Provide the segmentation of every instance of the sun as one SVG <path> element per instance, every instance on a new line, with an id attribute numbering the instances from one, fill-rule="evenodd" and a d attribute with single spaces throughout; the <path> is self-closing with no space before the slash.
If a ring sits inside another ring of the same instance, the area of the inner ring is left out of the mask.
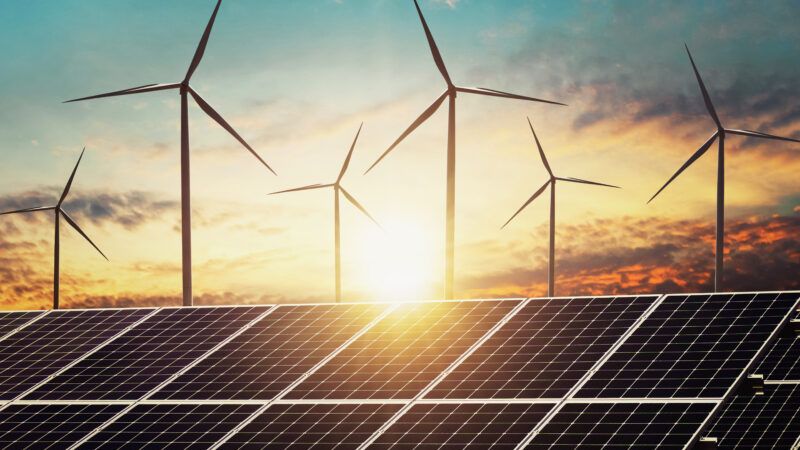
<path id="1" fill-rule="evenodd" d="M 404 220 L 392 221 L 385 230 L 374 229 L 368 232 L 361 241 L 361 260 L 365 262 L 361 267 L 360 276 L 369 295 L 376 301 L 404 302 L 414 299 L 427 298 L 432 296 L 435 283 L 435 277 L 441 271 L 436 271 L 431 262 L 437 260 L 433 254 L 430 236 L 421 225 Z"/>

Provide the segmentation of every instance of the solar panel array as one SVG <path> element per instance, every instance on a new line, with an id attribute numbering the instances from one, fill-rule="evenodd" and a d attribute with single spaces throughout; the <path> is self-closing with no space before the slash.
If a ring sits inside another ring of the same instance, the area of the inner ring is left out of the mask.
<path id="1" fill-rule="evenodd" d="M 703 437 L 718 437 L 721 448 L 781 448 L 800 435 L 798 409 L 799 380 L 792 379 L 800 351 L 787 325 L 800 293 L 598 297 L 414 302 L 399 304 L 337 304 L 62 311 L 0 314 L 0 327 L 11 327 L 0 338 L 0 448 L 42 447 L 61 448 L 181 448 L 450 449 L 683 448 Z M 755 371 L 768 375 L 763 395 L 757 397 L 744 379 Z M 758 426 L 744 427 L 758 417 Z"/>

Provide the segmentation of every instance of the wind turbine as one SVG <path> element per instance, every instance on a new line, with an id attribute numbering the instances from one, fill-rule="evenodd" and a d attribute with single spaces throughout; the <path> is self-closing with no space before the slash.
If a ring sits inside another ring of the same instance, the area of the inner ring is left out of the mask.
<path id="1" fill-rule="evenodd" d="M 555 294 L 555 193 L 556 181 L 560 181 L 616 188 L 620 188 L 618 186 L 591 181 L 570 177 L 564 178 L 555 176 L 550 166 L 529 118 L 528 123 L 538 148 L 542 162 L 550 177 L 511 217 L 500 229 L 504 228 L 531 203 L 539 196 L 543 193 L 548 186 L 550 187 L 550 211 L 549 234 L 549 255 L 548 278 L 548 297 L 553 297 Z"/>
<path id="2" fill-rule="evenodd" d="M 719 118 L 687 45 L 684 44 L 699 86 L 707 111 L 718 128 L 711 136 L 671 177 L 648 201 L 649 205 L 669 184 L 706 152 L 718 137 L 719 141 L 717 167 L 717 191 L 715 253 L 715 291 L 720 292 L 723 288 L 724 260 L 724 174 L 724 144 L 727 133 L 732 134 L 760 138 L 796 142 L 800 142 L 800 140 L 747 130 L 725 128 Z"/>
<path id="3" fill-rule="evenodd" d="M 93 242 L 62 207 L 63 204 L 69 192 L 77 170 L 83 156 L 85 149 L 84 147 L 59 199 L 55 206 L 34 207 L 4 212 L 0 212 L 0 215 L 4 215 L 53 210 L 55 219 L 54 265 L 54 280 L 53 303 L 53 309 L 59 309 L 59 289 L 60 267 L 60 219 L 62 218 L 84 238 L 107 260 L 106 256 Z"/>
<path id="4" fill-rule="evenodd" d="M 333 188 L 334 194 L 334 221 L 335 243 L 335 274 L 336 302 L 341 302 L 341 250 L 340 227 L 340 194 L 342 194 L 348 201 L 365 215 L 374 223 L 380 227 L 377 222 L 366 210 L 341 184 L 341 182 L 348 168 L 355 146 L 363 126 L 363 122 L 357 132 L 337 178 L 333 183 L 321 184 L 316 184 L 285 190 L 270 193 L 270 195 L 291 192 L 319 189 Z"/>
<path id="5" fill-rule="evenodd" d="M 442 57 L 416 0 L 413 0 L 430 48 L 434 61 L 446 84 L 446 89 L 391 145 L 368 169 L 365 173 L 369 172 L 395 148 L 398 144 L 435 113 L 444 101 L 448 98 L 448 109 L 447 174 L 445 254 L 445 299 L 453 299 L 454 264 L 455 196 L 455 128 L 456 98 L 458 93 L 464 93 L 539 102 L 566 106 L 562 103 L 519 95 L 487 88 L 457 86 L 452 82 L 444 63 Z"/>
<path id="6" fill-rule="evenodd" d="M 108 97 L 136 94 L 173 89 L 177 89 L 181 98 L 181 215 L 182 249 L 183 295 L 183 306 L 192 306 L 191 221 L 190 170 L 188 107 L 188 95 L 192 96 L 197 105 L 240 143 L 268 169 L 274 174 L 276 173 L 231 126 L 226 122 L 224 118 L 207 103 L 189 84 L 191 78 L 201 61 L 218 11 L 222 0 L 218 0 L 197 48 L 184 79 L 178 83 L 152 84 L 96 95 L 66 101 L 66 103 Z"/>

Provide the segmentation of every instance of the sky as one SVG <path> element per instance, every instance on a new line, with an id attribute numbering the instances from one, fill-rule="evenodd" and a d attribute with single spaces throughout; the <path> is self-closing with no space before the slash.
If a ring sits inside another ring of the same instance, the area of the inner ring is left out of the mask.
<path id="1" fill-rule="evenodd" d="M 455 84 L 486 87 L 568 103 L 565 107 L 463 94 L 457 99 L 456 296 L 460 298 L 535 296 L 547 293 L 548 198 L 543 195 L 501 231 L 501 226 L 547 178 L 525 118 L 531 119 L 556 174 L 617 184 L 622 190 L 560 184 L 557 192 L 556 295 L 708 291 L 713 287 L 716 147 L 709 151 L 649 205 L 647 201 L 713 131 L 683 46 L 689 46 L 724 125 L 800 138 L 800 4 L 793 1 L 627 1 L 419 0 Z M 380 229 L 347 203 L 342 205 L 343 293 L 351 301 L 441 298 L 444 262 L 446 107 L 432 117 L 366 176 L 362 173 L 444 89 L 411 0 L 310 0 L 302 2 L 223 0 L 203 61 L 191 84 L 279 174 L 274 176 L 195 106 L 190 108 L 194 291 L 196 304 L 327 301 L 334 299 L 333 194 L 326 190 L 269 196 L 272 191 L 335 180 L 358 126 L 364 124 L 344 185 L 382 225 Z M 0 19 L 3 62 L 0 72 L 0 211 L 55 202 L 83 146 L 87 149 L 65 208 L 109 257 L 106 262 L 74 231 L 62 227 L 61 297 L 64 307 L 171 305 L 180 304 L 180 235 L 179 98 L 175 90 L 67 104 L 63 100 L 151 83 L 181 81 L 215 3 L 211 0 L 39 0 L 9 0 Z M 726 140 L 727 290 L 800 290 L 800 145 L 732 136 Z M 53 220 L 49 213 L 0 216 L 0 309 L 40 309 L 52 304 Z"/>

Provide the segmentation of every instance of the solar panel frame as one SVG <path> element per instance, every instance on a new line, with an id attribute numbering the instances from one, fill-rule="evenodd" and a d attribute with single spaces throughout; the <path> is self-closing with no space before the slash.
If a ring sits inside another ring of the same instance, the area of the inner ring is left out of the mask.
<path id="1" fill-rule="evenodd" d="M 800 355 L 800 338 L 800 334 L 786 326 L 766 352 L 755 364 L 750 372 L 763 375 L 765 380 L 782 381 L 800 381 Z M 800 311 L 799 313 L 792 319 L 800 319 Z"/>
<path id="2" fill-rule="evenodd" d="M 433 388 L 426 398 L 435 399 L 464 398 L 490 400 L 509 398 L 563 398 L 570 390 L 626 333 L 659 299 L 658 295 L 618 296 L 533 298 L 496 333 Z M 501 377 L 496 376 L 502 370 L 508 374 Z M 496 387 L 487 386 L 495 383 L 504 383 Z M 577 355 L 567 359 L 564 355 Z M 479 391 L 489 395 L 476 395 Z M 559 327 L 562 322 L 567 326 Z"/>
<path id="3" fill-rule="evenodd" d="M 270 400 L 276 396 L 350 338 L 387 310 L 388 305 L 349 305 L 328 304 L 305 306 L 280 306 L 243 332 L 154 393 L 150 398 L 166 400 Z M 211 394 L 208 387 L 216 387 Z"/>
<path id="4" fill-rule="evenodd" d="M 10 402 L 23 397 L 45 383 L 55 374 L 61 373 L 76 364 L 81 360 L 107 345 L 117 337 L 155 313 L 158 308 L 111 308 L 99 309 L 56 310 L 43 314 L 3 340 L 3 344 L 0 348 L 0 360 L 7 361 L 13 356 L 15 360 L 11 367 L 0 368 L 0 398 Z M 3 372 L 20 366 L 29 375 L 25 378 L 14 374 L 7 375 Z M 18 360 L 19 350 L 28 350 L 23 360 Z M 107 322 L 111 322 L 111 328 L 101 328 Z M 91 324 L 85 329 L 78 328 L 86 323 Z M 59 356 L 52 356 L 56 351 L 60 351 Z M 10 385 L 5 381 L 13 381 Z"/>
<path id="5" fill-rule="evenodd" d="M 23 397 L 29 400 L 132 400 L 142 398 L 185 367 L 206 355 L 208 351 L 271 308 L 267 306 L 234 307 L 218 306 L 201 308 L 161 308 L 145 320 L 120 335 L 100 351 L 89 355 Z"/>

